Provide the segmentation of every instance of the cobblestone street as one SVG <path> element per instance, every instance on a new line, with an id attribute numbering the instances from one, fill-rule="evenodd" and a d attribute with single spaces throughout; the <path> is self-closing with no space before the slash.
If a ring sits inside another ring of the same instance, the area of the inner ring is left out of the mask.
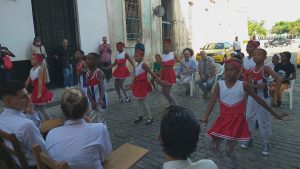
<path id="1" fill-rule="evenodd" d="M 109 97 L 109 107 L 107 110 L 107 123 L 113 145 L 113 149 L 116 149 L 123 144 L 127 142 L 140 146 L 149 150 L 149 153 L 132 168 L 139 169 L 154 169 L 161 168 L 164 161 L 164 155 L 161 147 L 157 139 L 157 133 L 159 132 L 160 120 L 161 116 L 168 105 L 166 100 L 160 92 L 156 91 L 151 93 L 148 100 L 148 104 L 154 118 L 154 123 L 149 126 L 144 125 L 144 123 L 134 124 L 133 121 L 137 114 L 136 110 L 135 99 L 130 103 L 125 104 L 118 103 L 118 98 L 113 90 L 108 93 Z M 300 84 L 300 69 L 297 69 L 297 78 L 295 82 L 293 110 L 290 110 L 287 103 L 284 104 L 282 108 L 276 110 L 288 112 L 291 114 L 283 121 L 280 121 L 273 119 L 273 134 L 270 141 L 272 154 L 268 157 L 261 156 L 261 141 L 260 134 L 258 130 L 254 136 L 254 145 L 245 151 L 239 147 L 236 148 L 240 166 L 244 169 L 300 169 L 300 133 L 299 129 L 300 121 L 300 116 L 299 112 L 300 104 L 300 91 L 298 87 Z M 197 118 L 206 110 L 208 102 L 200 97 L 195 97 L 185 96 L 185 89 L 182 87 L 176 86 L 171 90 L 176 96 L 178 103 L 183 106 L 192 109 Z M 207 129 L 201 124 L 202 128 L 198 145 L 196 152 L 192 156 L 192 160 L 195 161 L 200 159 L 207 158 L 214 160 L 220 169 L 222 169 L 222 167 L 208 148 L 208 139 L 205 135 Z M 217 103 L 211 115 L 208 127 L 209 128 L 216 118 L 219 113 L 219 106 Z M 47 109 L 56 116 L 61 116 L 58 104 Z"/>

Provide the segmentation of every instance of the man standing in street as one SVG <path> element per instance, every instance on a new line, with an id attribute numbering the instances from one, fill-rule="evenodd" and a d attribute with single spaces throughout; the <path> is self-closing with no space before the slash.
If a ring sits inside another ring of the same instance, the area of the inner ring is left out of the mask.
<path id="1" fill-rule="evenodd" d="M 62 44 L 58 49 L 57 54 L 54 55 L 54 56 L 59 62 L 62 68 L 64 80 L 64 87 L 67 88 L 71 87 L 73 84 L 73 70 L 72 63 L 73 51 L 69 46 L 67 38 L 62 40 Z"/>
<path id="2" fill-rule="evenodd" d="M 107 37 L 103 37 L 102 39 L 103 43 L 99 45 L 99 56 L 100 56 L 98 64 L 98 68 L 99 68 L 104 72 L 106 81 L 108 82 L 111 79 L 112 75 L 112 68 L 108 69 L 104 69 L 102 68 L 107 67 L 111 65 L 111 60 L 112 52 L 111 47 L 107 42 Z"/>
<path id="3" fill-rule="evenodd" d="M 233 47 L 235 52 L 240 53 L 241 51 L 241 44 L 238 40 L 238 35 L 237 37 L 236 35 L 235 40 L 233 43 Z"/>
<path id="4" fill-rule="evenodd" d="M 208 98 L 208 94 L 210 91 L 215 82 L 216 71 L 214 59 L 206 54 L 205 51 L 201 51 L 200 53 L 201 59 L 198 64 L 198 71 L 200 76 L 200 80 L 197 80 L 196 83 L 202 90 L 203 92 L 203 97 L 207 99 Z"/>

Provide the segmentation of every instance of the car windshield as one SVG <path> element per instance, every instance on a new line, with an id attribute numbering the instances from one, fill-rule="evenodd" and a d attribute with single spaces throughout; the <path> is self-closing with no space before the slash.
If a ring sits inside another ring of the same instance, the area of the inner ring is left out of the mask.
<path id="1" fill-rule="evenodd" d="M 204 48 L 208 50 L 219 49 L 224 49 L 224 43 L 211 43 L 209 44 Z"/>

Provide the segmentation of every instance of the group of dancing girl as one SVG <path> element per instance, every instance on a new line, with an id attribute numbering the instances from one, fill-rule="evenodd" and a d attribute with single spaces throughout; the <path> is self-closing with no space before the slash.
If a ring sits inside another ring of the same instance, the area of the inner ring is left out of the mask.
<path id="1" fill-rule="evenodd" d="M 288 113 L 279 113 L 270 108 L 271 100 L 268 89 L 268 77 L 272 76 L 276 81 L 274 97 L 272 99 L 273 104 L 277 104 L 277 98 L 282 78 L 269 67 L 264 64 L 267 54 L 264 49 L 260 49 L 256 41 L 249 41 L 247 45 L 247 51 L 249 56 L 244 58 L 234 57 L 226 60 L 224 67 L 224 79 L 217 82 L 209 101 L 207 109 L 200 119 L 200 122 L 207 125 L 211 113 L 217 101 L 220 103 L 220 114 L 212 125 L 207 134 L 211 140 L 210 148 L 223 163 L 237 167 L 237 162 L 234 150 L 238 142 L 242 141 L 241 148 L 248 148 L 252 142 L 252 137 L 258 125 L 261 133 L 263 143 L 262 155 L 270 155 L 270 146 L 269 142 L 271 135 L 272 128 L 271 121 L 271 115 L 280 120 Z M 153 90 L 153 86 L 148 78 L 148 73 L 161 87 L 162 93 L 169 103 L 168 109 L 170 109 L 178 104 L 174 96 L 171 92 L 171 88 L 176 82 L 176 75 L 174 69 L 174 65 L 177 60 L 189 73 L 189 67 L 171 51 L 171 39 L 165 39 L 163 43 L 163 53 L 160 58 L 158 54 L 157 57 L 161 70 L 153 72 L 144 60 L 145 52 L 145 44 L 139 43 L 135 46 L 134 61 L 131 58 L 124 50 L 125 45 L 121 42 L 116 43 L 117 52 L 114 63 L 110 66 L 103 68 L 108 69 L 117 66 L 112 75 L 115 79 L 115 87 L 120 103 L 129 103 L 131 100 L 124 86 L 125 79 L 133 75 L 134 77 L 129 87 L 133 97 L 137 103 L 137 115 L 133 122 L 138 123 L 142 122 L 144 113 L 148 115 L 148 119 L 145 122 L 146 126 L 152 124 L 154 120 L 146 100 L 149 93 Z M 90 53 L 85 56 L 83 51 L 77 50 L 74 55 L 77 62 L 76 69 L 79 83 L 78 86 L 88 98 L 90 106 L 90 110 L 94 112 L 93 115 L 97 116 L 97 121 L 105 122 L 105 117 L 104 110 L 108 104 L 104 74 L 96 65 L 98 57 L 98 53 Z M 47 120 L 51 116 L 44 110 L 44 105 L 53 100 L 53 94 L 47 90 L 45 86 L 43 69 L 41 65 L 43 58 L 40 54 L 33 54 L 31 61 L 32 66 L 26 85 L 33 85 L 33 90 L 31 95 L 32 101 L 36 108 Z M 227 141 L 226 145 L 225 154 L 219 150 L 219 146 L 225 140 Z M 126 64 L 127 60 L 134 68 L 132 74 Z"/>

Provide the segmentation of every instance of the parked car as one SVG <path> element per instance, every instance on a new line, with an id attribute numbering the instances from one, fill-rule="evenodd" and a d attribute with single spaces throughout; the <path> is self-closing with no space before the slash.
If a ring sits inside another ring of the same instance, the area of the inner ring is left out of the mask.
<path id="1" fill-rule="evenodd" d="M 285 46 L 291 45 L 293 43 L 292 40 L 285 38 L 276 38 L 274 39 L 264 43 L 264 47 L 266 48 L 270 47 Z"/>
<path id="2" fill-rule="evenodd" d="M 232 45 L 228 42 L 219 42 L 215 43 L 210 43 L 206 44 L 203 48 L 200 48 L 200 49 L 205 51 L 206 52 L 208 56 L 210 56 L 214 58 L 215 62 L 222 64 L 223 64 L 226 59 L 231 57 L 231 53 L 234 51 Z"/>

